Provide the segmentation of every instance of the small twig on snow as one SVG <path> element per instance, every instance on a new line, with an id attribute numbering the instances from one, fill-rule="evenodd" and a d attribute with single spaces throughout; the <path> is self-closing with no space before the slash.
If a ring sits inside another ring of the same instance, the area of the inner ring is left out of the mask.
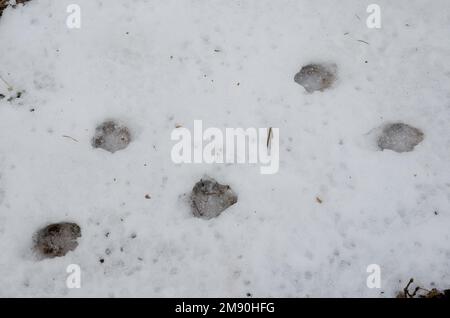
<path id="1" fill-rule="evenodd" d="M 67 135 L 63 135 L 62 137 L 70 139 L 76 142 L 80 142 L 78 140 L 72 137 Z"/>

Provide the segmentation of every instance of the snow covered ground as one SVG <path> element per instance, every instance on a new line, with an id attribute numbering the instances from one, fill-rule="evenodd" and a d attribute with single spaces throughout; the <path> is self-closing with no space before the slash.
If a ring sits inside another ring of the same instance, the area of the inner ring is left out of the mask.
<path id="1" fill-rule="evenodd" d="M 0 82 L 0 147 L 0 296 L 130 297 L 135 296 L 164 297 L 392 297 L 413 277 L 423 287 L 449 288 L 450 279 L 450 1 L 446 0 L 375 1 L 381 7 L 382 29 L 368 29 L 366 7 L 373 2 L 354 0 L 337 1 L 275 0 L 110 0 L 34 0 L 24 5 L 6 9 L 0 19 L 0 74 L 15 90 L 11 92 Z M 280 127 L 280 170 L 275 175 L 260 175 L 258 167 L 247 165 L 175 165 L 171 159 L 171 133 L 177 124 L 191 129 L 195 120 L 201 120 L 209 127 Z M 240 196 L 238 202 L 212 221 L 194 218 L 186 199 L 196 182 L 206 174 L 229 186 Z M 54 222 L 77 222 L 83 232 L 77 248 L 63 257 L 39 260 L 33 252 L 33 234 L 40 228 Z M 387 122 L 401 121 L 423 130 L 424 140 L 411 152 L 379 151 L 372 132 Z M 133 137 L 128 147 L 113 154 L 91 146 L 97 124 L 112 118 L 128 125 Z M 336 63 L 338 80 L 329 90 L 308 94 L 293 78 L 302 66 L 311 63 Z M 82 29 L 68 29 L 66 7 L 74 2 L 81 7 Z M 366 284 L 368 264 L 381 265 L 382 289 L 369 289 Z M 82 270 L 80 290 L 66 288 L 67 265 L 78 264 Z"/>

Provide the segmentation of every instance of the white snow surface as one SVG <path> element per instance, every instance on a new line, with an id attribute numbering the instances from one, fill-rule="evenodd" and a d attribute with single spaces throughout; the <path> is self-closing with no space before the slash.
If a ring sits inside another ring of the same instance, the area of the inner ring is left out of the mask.
<path id="1" fill-rule="evenodd" d="M 381 6 L 382 29 L 369 29 L 366 25 L 368 1 L 244 0 L 34 0 L 24 5 L 6 9 L 0 20 L 0 75 L 16 90 L 26 91 L 20 99 L 0 101 L 0 297 L 246 297 L 249 292 L 254 297 L 392 297 L 413 277 L 422 287 L 450 288 L 450 2 L 446 0 L 423 0 L 375 1 Z M 194 120 L 203 120 L 205 127 L 280 127 L 280 171 L 274 175 L 261 175 L 256 165 L 175 165 L 171 159 L 171 131 L 179 124 L 192 129 Z M 192 216 L 187 198 L 195 183 L 206 174 L 229 186 L 239 195 L 239 202 L 209 222 Z M 83 231 L 77 249 L 60 258 L 40 260 L 33 253 L 32 235 L 46 224 L 65 221 L 78 223 Z M 426 139 L 411 152 L 378 151 L 372 132 L 385 123 L 401 121 L 423 130 Z M 129 126 L 134 138 L 127 149 L 112 154 L 92 147 L 91 142 L 97 125 L 108 119 L 115 119 Z M 327 91 L 309 94 L 293 80 L 296 73 L 308 63 L 336 63 L 339 80 Z M 82 17 L 81 29 L 66 28 L 67 5 L 80 4 Z M 382 289 L 369 289 L 366 284 L 369 264 L 381 265 Z M 81 265 L 81 289 L 66 288 L 67 265 Z M 0 93 L 9 94 L 5 85 L 0 81 Z"/>

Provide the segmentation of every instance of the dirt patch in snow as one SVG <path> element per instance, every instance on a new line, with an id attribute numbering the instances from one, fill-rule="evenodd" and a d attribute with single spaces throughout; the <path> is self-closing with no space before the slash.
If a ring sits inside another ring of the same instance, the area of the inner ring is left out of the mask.
<path id="1" fill-rule="evenodd" d="M 35 235 L 35 248 L 42 257 L 49 258 L 61 257 L 65 255 L 70 251 L 73 251 L 78 245 L 77 238 L 81 237 L 81 229 L 76 223 L 58 223 L 54 224 L 51 224 L 40 230 Z"/>
<path id="2" fill-rule="evenodd" d="M 402 123 L 395 123 L 391 124 L 388 124 L 383 127 L 382 132 L 378 139 L 377 143 L 380 150 L 388 149 L 400 153 L 413 151 L 416 146 L 424 140 L 424 134 L 421 130 L 406 124 Z"/>
<path id="3" fill-rule="evenodd" d="M 334 64 L 310 64 L 303 67 L 294 77 L 294 81 L 305 88 L 308 93 L 312 93 L 316 91 L 323 91 L 331 87 L 336 80 L 337 66 Z"/>
<path id="4" fill-rule="evenodd" d="M 219 216 L 220 214 L 238 201 L 238 197 L 230 187 L 231 186 L 220 184 L 212 178 L 207 177 L 199 181 L 194 187 L 191 194 L 192 212 L 194 216 L 205 219 L 211 219 Z"/>
<path id="5" fill-rule="evenodd" d="M 92 141 L 93 148 L 100 148 L 113 153 L 117 151 L 125 149 L 131 141 L 131 136 L 130 132 L 128 128 L 114 121 L 106 121 L 97 127 L 95 135 Z"/>

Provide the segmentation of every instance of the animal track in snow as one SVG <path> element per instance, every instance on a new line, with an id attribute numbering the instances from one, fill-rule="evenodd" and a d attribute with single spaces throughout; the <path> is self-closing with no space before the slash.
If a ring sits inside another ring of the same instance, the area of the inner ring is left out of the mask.
<path id="1" fill-rule="evenodd" d="M 110 120 L 103 123 L 96 128 L 96 132 L 92 142 L 93 148 L 100 148 L 112 153 L 125 149 L 131 141 L 131 134 L 128 128 L 114 121 Z"/>
<path id="2" fill-rule="evenodd" d="M 310 64 L 305 66 L 296 74 L 294 78 L 295 82 L 304 87 L 308 93 L 312 93 L 316 91 L 324 91 L 332 86 L 336 79 L 337 66 L 334 64 Z"/>
<path id="3" fill-rule="evenodd" d="M 66 255 L 69 251 L 73 251 L 78 245 L 77 239 L 81 236 L 81 229 L 76 223 L 58 223 L 54 224 L 51 224 L 38 231 L 35 236 L 35 248 L 39 253 L 39 254 L 45 258 L 51 258 L 60 257 Z"/>
<path id="4" fill-rule="evenodd" d="M 382 127 L 382 131 L 378 138 L 377 143 L 380 150 L 388 149 L 400 153 L 413 151 L 416 146 L 421 143 L 424 139 L 424 134 L 421 130 L 406 124 L 402 123 L 394 123 L 392 124 L 387 124 Z"/>
<path id="5" fill-rule="evenodd" d="M 199 181 L 194 187 L 191 195 L 192 211 L 194 216 L 205 219 L 211 219 L 217 217 L 225 210 L 236 203 L 237 203 L 238 197 L 228 185 L 222 185 L 213 179 L 208 177 Z"/>

